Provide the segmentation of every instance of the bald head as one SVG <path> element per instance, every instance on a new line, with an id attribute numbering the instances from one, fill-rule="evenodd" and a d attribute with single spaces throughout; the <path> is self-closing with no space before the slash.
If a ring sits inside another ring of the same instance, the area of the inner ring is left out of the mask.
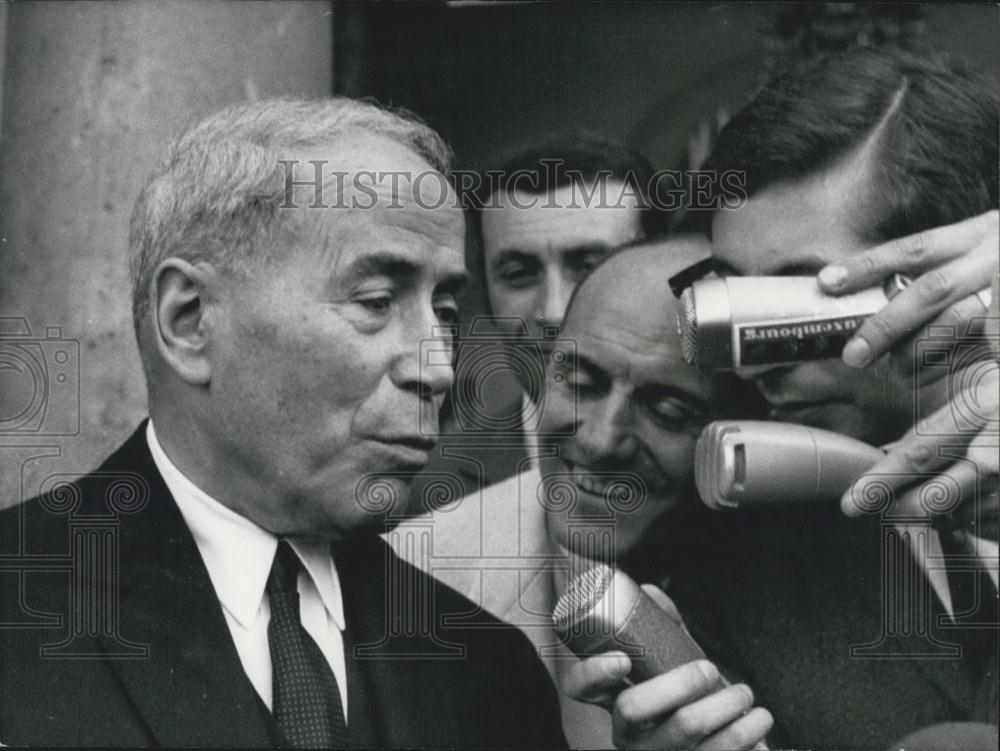
<path id="1" fill-rule="evenodd" d="M 700 235 L 673 239 L 646 242 L 624 250 L 606 260 L 585 279 L 571 300 L 566 316 L 564 332 L 571 337 L 575 317 L 599 316 L 614 328 L 635 329 L 642 323 L 645 333 L 680 347 L 675 321 L 678 303 L 668 282 L 672 277 L 695 263 L 709 257 L 711 253 L 709 241 Z"/>

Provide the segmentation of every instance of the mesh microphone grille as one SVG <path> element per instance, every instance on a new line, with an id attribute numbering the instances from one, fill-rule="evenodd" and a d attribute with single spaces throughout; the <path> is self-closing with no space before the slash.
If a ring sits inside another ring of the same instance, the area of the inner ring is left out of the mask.
<path id="1" fill-rule="evenodd" d="M 680 299 L 682 306 L 682 314 L 678 318 L 678 330 L 680 338 L 682 355 L 689 364 L 697 365 L 697 317 L 694 296 L 692 286 L 683 291 Z"/>
<path id="2" fill-rule="evenodd" d="M 600 564 L 578 575 L 571 583 L 568 589 L 559 599 L 553 611 L 552 618 L 557 629 L 564 630 L 585 617 L 603 597 L 614 576 L 614 570 L 606 565 Z"/>

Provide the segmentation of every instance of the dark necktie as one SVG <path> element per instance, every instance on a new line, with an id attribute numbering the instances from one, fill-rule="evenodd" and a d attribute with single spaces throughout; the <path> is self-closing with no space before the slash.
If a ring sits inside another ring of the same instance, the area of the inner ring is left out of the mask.
<path id="1" fill-rule="evenodd" d="M 952 611 L 956 634 L 964 650 L 963 655 L 965 662 L 976 670 L 989 665 L 997 634 L 1000 609 L 997 591 L 982 562 L 974 553 L 967 537 L 961 530 L 946 527 L 938 530 L 952 599 Z"/>
<path id="2" fill-rule="evenodd" d="M 301 562 L 286 541 L 280 541 L 266 586 L 271 612 L 268 630 L 268 638 L 272 667 L 272 713 L 288 745 L 297 748 L 346 748 L 348 735 L 338 685 L 333 672 L 318 646 L 301 624 L 296 584 Z"/>

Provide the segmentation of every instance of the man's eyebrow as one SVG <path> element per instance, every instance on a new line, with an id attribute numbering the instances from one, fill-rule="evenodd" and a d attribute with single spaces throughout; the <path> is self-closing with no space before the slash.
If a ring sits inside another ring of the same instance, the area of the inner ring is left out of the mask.
<path id="1" fill-rule="evenodd" d="M 537 263 L 537 255 L 517 248 L 505 248 L 497 253 L 491 264 L 494 267 L 506 262 L 512 261 L 516 261 L 524 263 Z"/>
<path id="2" fill-rule="evenodd" d="M 828 264 L 820 258 L 813 260 L 808 259 L 788 264 L 779 268 L 773 272 L 772 276 L 815 276 L 821 268 Z"/>
<path id="3" fill-rule="evenodd" d="M 572 359 L 572 365 L 576 368 L 585 371 L 590 377 L 599 382 L 606 382 L 610 380 L 610 375 L 606 370 L 595 363 L 584 355 L 577 353 Z"/>
<path id="4" fill-rule="evenodd" d="M 469 274 L 465 271 L 461 272 L 448 273 L 437 285 L 437 291 L 444 294 L 459 295 L 466 287 L 468 283 Z"/>
<path id="5" fill-rule="evenodd" d="M 397 281 L 413 279 L 422 272 L 422 266 L 407 257 L 387 252 L 379 252 L 360 257 L 350 263 L 343 274 L 339 276 L 341 282 L 347 284 L 372 276 L 385 276 Z M 437 286 L 444 292 L 460 292 L 467 282 L 467 272 L 449 272 Z"/>
<path id="6" fill-rule="evenodd" d="M 587 260 L 590 256 L 597 254 L 606 255 L 613 247 L 604 243 L 591 243 L 573 246 L 564 250 L 560 254 L 564 260 L 571 262 L 578 262 Z"/>
<path id="7" fill-rule="evenodd" d="M 828 263 L 821 258 L 817 257 L 802 259 L 782 266 L 766 274 L 766 276 L 813 276 Z M 719 276 L 739 276 L 743 275 L 729 263 L 720 259 L 713 259 L 713 269 Z"/>
<path id="8" fill-rule="evenodd" d="M 341 276 L 342 280 L 349 281 L 372 276 L 385 276 L 397 279 L 416 276 L 420 270 L 419 265 L 407 257 L 385 252 L 379 252 L 362 256 L 352 261 Z"/>
<path id="9" fill-rule="evenodd" d="M 680 399 L 702 410 L 707 411 L 709 407 L 709 402 L 701 396 L 693 391 L 676 385 L 670 384 L 652 383 L 644 386 L 640 389 L 641 393 L 649 397 L 656 399 L 667 397 L 671 397 Z"/>

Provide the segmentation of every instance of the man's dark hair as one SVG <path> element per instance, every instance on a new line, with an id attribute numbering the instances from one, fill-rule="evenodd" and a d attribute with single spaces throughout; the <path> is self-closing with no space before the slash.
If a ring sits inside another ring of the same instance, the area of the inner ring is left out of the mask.
<path id="1" fill-rule="evenodd" d="M 773 184 L 801 179 L 821 172 L 869 141 L 874 147 L 869 184 L 858 202 L 867 239 L 876 243 L 961 220 L 998 206 L 998 85 L 996 75 L 989 76 L 943 53 L 906 51 L 896 47 L 864 49 L 822 59 L 808 69 L 775 80 L 725 126 L 705 167 L 719 176 L 733 170 L 745 173 L 745 193 L 749 196 Z"/>
<path id="2" fill-rule="evenodd" d="M 670 220 L 670 214 L 651 205 L 648 192 L 656 173 L 648 159 L 639 152 L 609 140 L 583 133 L 565 134 L 515 153 L 505 161 L 497 171 L 489 170 L 482 184 L 481 204 L 487 206 L 490 196 L 503 191 L 516 189 L 533 195 L 543 195 L 576 182 L 588 183 L 597 179 L 621 181 L 639 199 L 644 236 L 653 237 L 665 234 Z"/>

